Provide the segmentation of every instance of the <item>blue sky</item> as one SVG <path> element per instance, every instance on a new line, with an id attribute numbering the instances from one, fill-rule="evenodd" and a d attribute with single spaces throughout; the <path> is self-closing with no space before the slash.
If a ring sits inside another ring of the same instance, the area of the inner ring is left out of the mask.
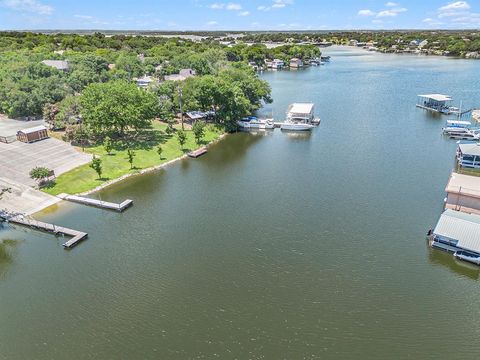
<path id="1" fill-rule="evenodd" d="M 379 29 L 480 28 L 480 1 L 416 0 L 388 1 L 366 0 L 335 0 L 331 1 L 313 0 L 236 0 L 229 1 L 181 0 L 156 1 L 148 0 L 123 0 L 107 1 L 95 0 L 0 0 L 0 29 L 117 29 L 150 30 L 306 30 L 343 29 Z"/>

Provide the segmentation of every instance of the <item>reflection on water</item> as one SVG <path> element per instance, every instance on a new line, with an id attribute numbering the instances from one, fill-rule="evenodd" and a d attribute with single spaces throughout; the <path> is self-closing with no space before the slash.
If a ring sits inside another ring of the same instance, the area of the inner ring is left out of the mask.
<path id="1" fill-rule="evenodd" d="M 7 271 L 8 266 L 13 262 L 13 255 L 12 253 L 18 243 L 18 241 L 10 239 L 3 239 L 5 240 L 0 240 L 0 278 L 3 278 Z"/>
<path id="2" fill-rule="evenodd" d="M 463 277 L 466 277 L 474 280 L 478 280 L 480 275 L 480 268 L 473 264 L 458 260 L 449 253 L 434 249 L 429 248 L 429 260 L 432 264 L 446 267 L 453 272 Z"/>
<path id="3" fill-rule="evenodd" d="M 282 130 L 282 133 L 290 139 L 299 141 L 303 141 L 310 140 L 312 136 L 312 135 L 311 131 L 294 131 Z"/>

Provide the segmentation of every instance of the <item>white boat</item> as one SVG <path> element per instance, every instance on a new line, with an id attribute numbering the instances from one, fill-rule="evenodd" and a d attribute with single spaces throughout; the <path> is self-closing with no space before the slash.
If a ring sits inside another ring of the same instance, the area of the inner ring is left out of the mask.
<path id="1" fill-rule="evenodd" d="M 452 132 L 448 133 L 448 136 L 453 139 L 462 140 L 471 140 L 475 141 L 480 140 L 480 130 L 477 130 L 465 129 L 462 131 Z"/>
<path id="2" fill-rule="evenodd" d="M 244 118 L 241 120 L 237 121 L 237 125 L 241 128 L 246 129 L 274 129 L 274 123 L 272 119 L 259 119 L 256 117 L 251 116 L 253 117 L 248 117 Z"/>
<path id="3" fill-rule="evenodd" d="M 453 254 L 455 258 L 478 265 L 480 265 L 480 255 L 479 255 L 465 251 L 457 251 Z"/>
<path id="4" fill-rule="evenodd" d="M 287 113 L 287 118 L 285 122 L 281 126 L 281 130 L 300 131 L 307 131 L 312 130 L 315 126 L 314 124 L 319 122 L 319 120 L 315 119 L 314 112 L 314 103 L 294 103 L 289 106 Z"/>

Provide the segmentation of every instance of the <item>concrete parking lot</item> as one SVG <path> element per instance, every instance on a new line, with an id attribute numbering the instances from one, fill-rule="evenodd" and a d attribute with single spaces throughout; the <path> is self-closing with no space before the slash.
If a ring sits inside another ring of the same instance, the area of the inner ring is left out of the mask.
<path id="1" fill-rule="evenodd" d="M 29 173 L 32 168 L 39 166 L 43 166 L 55 171 L 57 176 L 74 168 L 89 162 L 91 159 L 91 155 L 77 151 L 74 147 L 60 140 L 51 138 L 28 144 L 18 141 L 7 144 L 0 142 L 0 177 L 8 178 L 20 183 L 31 186 L 36 184 L 29 176 Z"/>
<path id="2" fill-rule="evenodd" d="M 0 117 L 0 136 L 9 137 L 15 137 L 16 133 L 21 130 L 34 127 L 45 124 L 43 120 L 31 121 L 24 121 L 9 119 L 4 117 Z"/>

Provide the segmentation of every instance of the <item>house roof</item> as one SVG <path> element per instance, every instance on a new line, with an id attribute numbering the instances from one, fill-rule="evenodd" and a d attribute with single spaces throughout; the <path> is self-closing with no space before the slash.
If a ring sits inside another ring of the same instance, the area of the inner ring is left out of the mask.
<path id="1" fill-rule="evenodd" d="M 418 95 L 419 97 L 433 99 L 431 100 L 443 102 L 444 101 L 451 101 L 452 99 L 449 95 L 437 94 L 427 94 L 423 95 Z"/>
<path id="2" fill-rule="evenodd" d="M 449 193 L 457 193 L 461 192 L 462 195 L 470 195 L 474 197 L 480 197 L 480 177 L 460 174 L 453 172 L 451 175 L 448 183 L 445 190 Z"/>
<path id="3" fill-rule="evenodd" d="M 45 126 L 41 125 L 39 126 L 33 127 L 25 129 L 20 130 L 19 133 L 28 134 L 29 134 L 44 130 L 48 130 L 47 129 Z"/>
<path id="4" fill-rule="evenodd" d="M 48 66 L 53 67 L 59 70 L 67 70 L 69 69 L 69 65 L 68 61 L 60 60 L 43 60 L 42 63 Z"/>
<path id="5" fill-rule="evenodd" d="M 436 235 L 458 241 L 457 246 L 464 249 L 474 251 L 480 254 L 480 215 L 469 214 L 453 210 L 447 209 L 441 216 L 433 232 Z"/>
<path id="6" fill-rule="evenodd" d="M 309 114 L 313 112 L 314 104 L 312 103 L 294 103 L 292 104 L 291 104 L 288 111 L 289 113 L 302 114 Z"/>
<path id="7" fill-rule="evenodd" d="M 462 143 L 464 144 L 459 144 L 458 146 L 460 150 L 463 155 L 473 155 L 480 156 L 480 144 L 476 143 Z"/>

